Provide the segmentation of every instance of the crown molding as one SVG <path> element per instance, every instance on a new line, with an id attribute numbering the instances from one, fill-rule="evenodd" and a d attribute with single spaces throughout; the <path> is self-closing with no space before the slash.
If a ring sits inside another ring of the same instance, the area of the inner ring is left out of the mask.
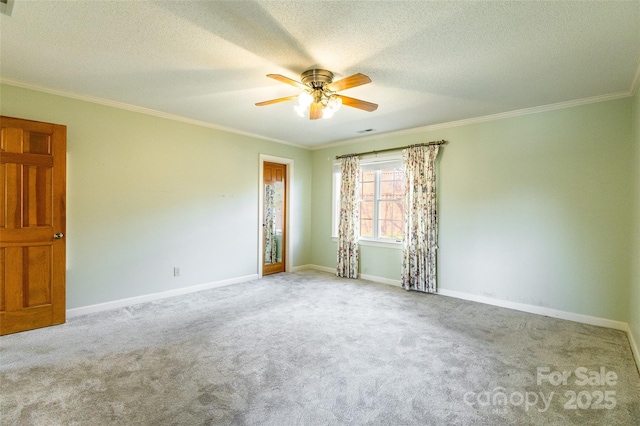
<path id="1" fill-rule="evenodd" d="M 555 110 L 579 106 L 587 104 L 609 101 L 629 97 L 634 94 L 630 91 L 628 92 L 621 92 L 562 102 L 529 108 L 482 116 L 414 128 L 365 136 L 357 138 L 342 140 L 327 144 L 310 148 L 312 150 L 317 150 L 348 145 L 355 143 L 421 133 L 443 129 L 463 126 L 471 124 L 486 122 L 538 113 Z M 639 74 L 636 74 L 637 81 Z"/>
<path id="2" fill-rule="evenodd" d="M 267 141 L 312 151 L 349 145 L 356 143 L 422 133 L 449 128 L 459 127 L 471 124 L 486 122 L 555 110 L 569 108 L 583 105 L 626 98 L 634 95 L 640 82 L 640 64 L 639 64 L 629 91 L 602 95 L 540 106 L 477 117 L 441 123 L 425 126 L 341 140 L 317 146 L 306 146 L 287 141 L 275 139 L 206 122 L 121 102 L 106 99 L 62 90 L 54 89 L 0 76 L 0 83 L 46 93 L 98 104 L 176 121 Z"/>
<path id="3" fill-rule="evenodd" d="M 189 118 L 152 109 L 103 98 L 80 94 L 63 90 L 54 89 L 0 76 L 0 83 L 59 96 L 97 104 L 166 119 L 221 131 L 291 146 L 303 149 L 309 149 L 309 147 L 286 141 L 270 138 L 228 127 L 222 126 L 199 120 Z"/>

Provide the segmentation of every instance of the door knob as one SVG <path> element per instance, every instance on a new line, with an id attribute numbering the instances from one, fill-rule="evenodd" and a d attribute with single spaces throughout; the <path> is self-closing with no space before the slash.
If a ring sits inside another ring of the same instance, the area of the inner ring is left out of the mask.
<path id="1" fill-rule="evenodd" d="M 64 236 L 64 234 L 62 233 L 57 233 L 53 235 L 54 239 L 62 239 Z"/>

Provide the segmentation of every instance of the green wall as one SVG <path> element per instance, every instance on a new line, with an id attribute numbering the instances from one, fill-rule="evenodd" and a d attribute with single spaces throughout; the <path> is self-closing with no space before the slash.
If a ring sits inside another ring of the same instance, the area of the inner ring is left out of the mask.
<path id="1" fill-rule="evenodd" d="M 331 239 L 331 165 L 335 155 L 386 148 L 443 139 L 450 141 L 440 152 L 438 182 L 440 219 L 439 238 L 438 279 L 439 288 L 627 322 L 628 317 L 631 270 L 633 176 L 637 167 L 633 148 L 631 98 L 616 100 L 437 130 L 376 139 L 313 151 L 312 249 L 311 256 L 313 264 L 335 267 L 336 245 Z M 377 247 L 362 246 L 361 273 L 399 281 L 401 252 L 397 250 Z"/>
<path id="2" fill-rule="evenodd" d="M 633 131 L 635 147 L 635 164 L 634 168 L 635 172 L 635 183 L 634 194 L 635 198 L 634 223 L 635 227 L 634 231 L 635 239 L 634 249 L 632 255 L 633 278 L 631 284 L 631 292 L 629 300 L 629 323 L 636 345 L 640 345 L 640 90 L 637 90 L 633 99 Z M 640 354 L 636 354 L 638 360 L 640 358 Z"/>
<path id="3" fill-rule="evenodd" d="M 227 279 L 257 274 L 258 251 L 259 153 L 295 159 L 295 182 L 292 188 L 291 224 L 292 266 L 308 264 L 310 260 L 311 153 L 307 150 L 102 105 L 6 85 L 1 85 L 1 111 L 3 115 L 67 125 L 68 134 L 67 147 L 67 308 L 73 308 Z M 181 267 L 181 277 L 173 277 L 173 266 Z"/>

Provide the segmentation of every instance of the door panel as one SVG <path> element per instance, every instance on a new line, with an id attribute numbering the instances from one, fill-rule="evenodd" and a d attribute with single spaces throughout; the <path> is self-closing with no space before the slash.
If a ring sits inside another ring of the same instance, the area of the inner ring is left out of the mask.
<path id="1" fill-rule="evenodd" d="M 66 143 L 66 126 L 4 117 L 0 118 L 0 334 L 7 334 L 65 322 L 65 277 L 66 267 L 64 238 L 54 239 L 54 234 L 59 233 L 62 237 L 65 231 Z"/>

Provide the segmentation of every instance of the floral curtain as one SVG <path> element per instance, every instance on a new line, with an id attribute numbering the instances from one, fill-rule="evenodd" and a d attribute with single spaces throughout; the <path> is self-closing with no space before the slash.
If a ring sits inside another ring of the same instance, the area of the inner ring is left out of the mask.
<path id="1" fill-rule="evenodd" d="M 358 268 L 359 250 L 358 246 L 359 226 L 359 159 L 355 156 L 342 158 L 341 165 L 340 212 L 339 214 L 338 237 L 337 264 L 336 275 L 340 277 L 354 278 L 358 278 Z"/>
<path id="2" fill-rule="evenodd" d="M 436 180 L 436 169 L 435 162 L 439 149 L 438 145 L 409 147 L 403 151 L 403 158 L 405 174 L 405 188 L 403 258 L 401 279 L 403 288 L 430 293 L 436 292 L 436 265 L 437 231 Z"/>
<path id="3" fill-rule="evenodd" d="M 264 257 L 265 263 L 277 263 L 276 231 L 276 216 L 275 193 L 275 186 L 267 183 L 264 190 L 265 191 L 264 196 L 265 202 L 264 207 L 265 211 L 264 220 L 264 244 L 265 250 Z"/>

